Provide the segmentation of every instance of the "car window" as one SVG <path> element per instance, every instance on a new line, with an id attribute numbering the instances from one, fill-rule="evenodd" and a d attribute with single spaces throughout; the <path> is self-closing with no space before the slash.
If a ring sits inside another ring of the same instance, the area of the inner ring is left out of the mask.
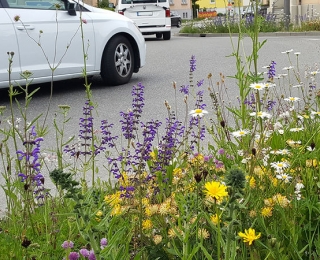
<path id="1" fill-rule="evenodd" d="M 65 6 L 64 2 L 63 2 L 59 0 L 43 0 L 45 1 L 37 0 L 7 0 L 9 7 L 10 8 L 29 9 L 43 9 L 47 10 L 50 9 L 54 10 L 58 9 L 60 10 L 64 10 L 66 9 Z"/>

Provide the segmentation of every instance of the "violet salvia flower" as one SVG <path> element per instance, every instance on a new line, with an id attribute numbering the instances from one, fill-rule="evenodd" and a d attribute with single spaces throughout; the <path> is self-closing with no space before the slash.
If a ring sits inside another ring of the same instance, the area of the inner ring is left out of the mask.
<path id="1" fill-rule="evenodd" d="M 127 139 L 134 139 L 135 137 L 134 131 L 136 130 L 135 124 L 135 120 L 133 111 L 132 111 L 125 112 L 120 112 L 120 116 L 123 117 L 123 120 L 119 120 L 122 125 L 122 132 L 126 140 Z"/>
<path id="2" fill-rule="evenodd" d="M 102 120 L 101 123 L 100 130 L 101 128 L 102 138 L 101 147 L 100 149 L 104 150 L 106 149 L 104 145 L 108 146 L 110 148 L 114 148 L 115 146 L 115 145 L 114 141 L 118 139 L 118 136 L 112 136 L 111 129 L 112 128 L 114 124 L 108 124 L 108 121 L 106 120 Z"/>
<path id="3" fill-rule="evenodd" d="M 134 114 L 136 119 L 138 119 L 140 118 L 142 113 L 142 109 L 144 106 L 144 89 L 145 87 L 140 83 L 138 83 L 137 86 L 133 86 L 132 92 L 133 100 L 132 105 Z M 136 123 L 138 123 L 137 121 Z"/>
<path id="4" fill-rule="evenodd" d="M 249 106 L 252 110 L 255 110 L 256 104 L 256 99 L 254 93 L 251 93 L 249 98 L 245 98 L 244 103 L 245 104 Z"/>
<path id="5" fill-rule="evenodd" d="M 274 80 L 272 79 L 276 76 L 276 72 L 275 67 L 276 63 L 273 61 L 272 60 L 270 66 L 269 64 L 268 73 L 268 79 L 272 81 Z"/>
<path id="6" fill-rule="evenodd" d="M 190 72 L 194 72 L 196 69 L 196 60 L 194 55 L 192 55 L 190 61 Z"/>
<path id="7" fill-rule="evenodd" d="M 70 252 L 69 256 L 69 260 L 78 260 L 80 257 L 79 253 L 75 252 Z"/>
<path id="8" fill-rule="evenodd" d="M 183 136 L 184 132 L 185 129 L 180 121 L 176 120 L 174 113 L 170 113 L 170 117 L 166 119 L 166 132 L 159 144 L 157 161 L 155 163 L 156 167 L 155 170 L 160 171 L 166 171 L 165 166 L 168 166 L 176 153 L 177 147 L 180 142 L 178 138 Z"/>
<path id="9" fill-rule="evenodd" d="M 269 100 L 267 103 L 267 110 L 270 111 L 271 111 L 276 104 L 276 101 Z"/>
<path id="10" fill-rule="evenodd" d="M 64 241 L 61 246 L 65 249 L 72 248 L 74 247 L 74 243 L 73 242 L 68 240 L 69 241 Z"/>
<path id="11" fill-rule="evenodd" d="M 204 81 L 204 79 L 203 79 L 199 81 L 197 81 L 197 86 L 200 87 L 203 85 Z"/>
<path id="12" fill-rule="evenodd" d="M 180 92 L 185 94 L 186 95 L 190 94 L 189 93 L 189 85 L 184 85 L 180 86 L 180 91 L 179 89 Z"/>
<path id="13" fill-rule="evenodd" d="M 44 185 L 44 177 L 41 172 L 40 153 L 41 153 L 40 144 L 43 140 L 43 137 L 38 137 L 34 126 L 31 128 L 29 140 L 25 140 L 22 144 L 26 147 L 25 151 L 19 150 L 16 152 L 18 155 L 18 160 L 24 161 L 25 165 L 25 173 L 18 173 L 18 175 L 21 179 L 21 181 L 26 183 L 26 187 L 33 187 L 33 192 L 37 200 L 45 198 L 43 193 L 44 191 L 43 183 Z"/>

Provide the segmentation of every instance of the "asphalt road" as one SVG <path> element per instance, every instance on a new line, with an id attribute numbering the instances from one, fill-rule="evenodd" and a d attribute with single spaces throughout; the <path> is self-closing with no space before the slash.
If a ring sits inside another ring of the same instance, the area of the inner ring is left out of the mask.
<path id="1" fill-rule="evenodd" d="M 226 76 L 232 76 L 236 73 L 235 61 L 234 57 L 229 57 L 232 53 L 232 40 L 235 47 L 238 38 L 220 37 L 183 37 L 173 35 L 170 41 L 159 40 L 152 36 L 146 36 L 147 54 L 147 59 L 145 67 L 141 69 L 139 73 L 133 75 L 131 82 L 125 85 L 113 87 L 106 87 L 98 76 L 91 79 L 93 99 L 98 105 L 96 119 L 105 119 L 116 124 L 116 128 L 119 127 L 119 111 L 125 111 L 131 107 L 132 98 L 131 93 L 132 86 L 140 82 L 145 86 L 145 103 L 143 120 L 159 119 L 163 122 L 167 114 L 164 104 L 166 99 L 172 107 L 176 108 L 172 82 L 176 82 L 177 86 L 189 84 L 189 61 L 191 56 L 195 54 L 196 62 L 196 70 L 194 74 L 195 82 L 204 79 L 204 85 L 208 85 L 207 76 L 210 72 L 213 76 L 213 82 L 219 81 L 220 72 Z M 272 60 L 276 62 L 277 73 L 285 73 L 282 68 L 290 65 L 286 54 L 280 52 L 291 49 L 301 52 L 300 58 L 300 68 L 307 66 L 312 66 L 319 61 L 320 37 L 316 36 L 305 36 L 283 37 L 261 37 L 261 41 L 267 39 L 266 43 L 259 52 L 259 68 L 263 71 L 262 66 L 269 65 Z M 65 136 L 77 135 L 79 119 L 82 115 L 82 108 L 86 98 L 82 79 L 67 81 L 54 83 L 54 91 L 47 123 L 51 132 L 52 130 L 52 121 L 55 113 L 58 109 L 58 105 L 65 104 L 72 106 L 69 113 L 71 119 L 66 130 Z M 50 93 L 49 84 L 44 84 L 34 96 L 28 110 L 28 121 L 47 110 Z M 226 78 L 229 95 L 229 102 L 236 102 L 237 92 L 237 87 L 233 79 Z M 9 107 L 9 101 L 6 89 L 0 89 L 0 104 Z M 53 131 L 45 137 L 43 145 L 49 148 L 54 147 Z M 241 47 L 249 56 L 251 49 L 250 38 L 244 38 Z M 178 112 L 184 109 L 183 96 L 179 93 L 177 107 Z M 3 209 L 5 204 L 2 190 L 0 193 L 0 199 Z M 2 124 L 6 124 L 5 117 L 1 119 Z M 292 59 L 293 65 L 295 65 L 294 54 Z M 23 102 L 22 95 L 17 98 Z M 7 111 L 5 116 L 9 116 Z M 173 30 L 177 32 L 178 28 Z"/>

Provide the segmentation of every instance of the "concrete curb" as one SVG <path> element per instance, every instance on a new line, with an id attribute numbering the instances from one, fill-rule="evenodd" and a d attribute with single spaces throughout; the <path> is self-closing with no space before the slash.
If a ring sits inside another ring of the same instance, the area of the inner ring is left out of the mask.
<path id="1" fill-rule="evenodd" d="M 316 31 L 309 31 L 305 32 L 275 32 L 263 33 L 265 32 L 259 33 L 260 38 L 261 37 L 274 37 L 281 36 L 279 37 L 296 36 L 320 36 L 320 32 Z M 228 34 L 230 33 L 178 33 L 174 35 L 188 37 L 238 37 L 238 34 L 236 33 Z M 247 37 L 246 33 L 242 35 L 245 37 Z"/>

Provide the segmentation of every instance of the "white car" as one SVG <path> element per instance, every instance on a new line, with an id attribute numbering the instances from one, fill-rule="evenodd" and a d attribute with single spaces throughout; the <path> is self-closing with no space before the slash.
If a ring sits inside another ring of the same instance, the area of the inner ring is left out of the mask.
<path id="1" fill-rule="evenodd" d="M 146 53 L 146 46 L 144 38 L 138 28 L 131 19 L 114 12 L 93 7 L 83 3 L 64 0 L 0 0 L 0 88 L 7 88 L 9 84 L 9 56 L 14 53 L 12 60 L 10 77 L 13 85 L 26 84 L 21 72 L 28 71 L 32 73 L 33 83 L 40 83 L 75 78 L 83 76 L 84 68 L 87 75 L 101 74 L 102 78 L 107 85 L 120 85 L 129 82 L 133 74 L 145 65 Z"/>

